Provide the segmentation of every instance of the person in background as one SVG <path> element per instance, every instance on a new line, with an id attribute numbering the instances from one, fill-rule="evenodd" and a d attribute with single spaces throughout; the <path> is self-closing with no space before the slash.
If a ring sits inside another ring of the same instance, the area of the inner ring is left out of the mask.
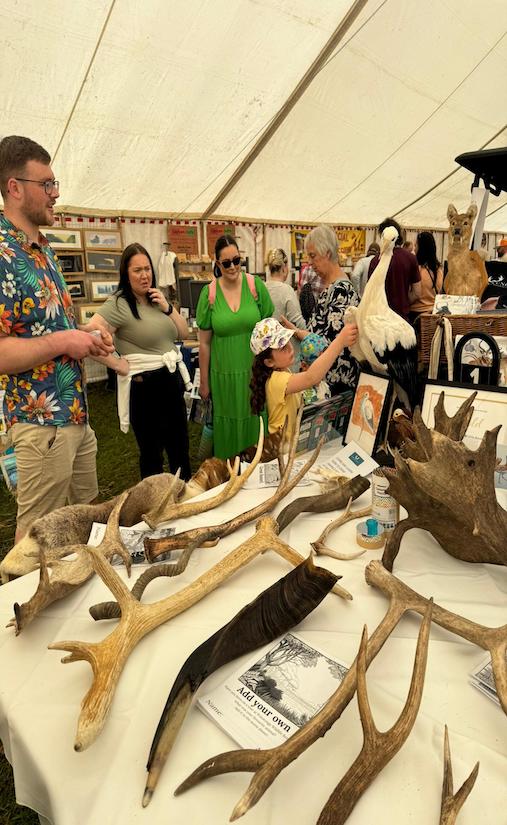
<path id="1" fill-rule="evenodd" d="M 109 333 L 93 335 L 77 326 L 71 298 L 57 257 L 39 227 L 55 223 L 54 206 L 59 195 L 59 182 L 54 179 L 49 152 L 30 138 L 12 135 L 0 141 L 0 189 L 4 203 L 4 214 L 0 216 L 0 280 L 1 298 L 0 327 L 0 363 L 1 387 L 5 390 L 4 411 L 9 443 L 14 449 L 17 465 L 17 518 L 16 543 L 22 538 L 36 519 L 68 503 L 90 503 L 98 494 L 96 467 L 96 437 L 88 422 L 88 410 L 82 361 L 86 356 L 103 357 L 103 363 L 113 362 L 113 343 Z"/>
<path id="2" fill-rule="evenodd" d="M 171 474 L 181 470 L 181 478 L 187 480 L 191 477 L 186 407 L 183 395 L 185 388 L 181 372 L 182 355 L 174 342 L 188 336 L 188 328 L 185 320 L 157 287 L 152 261 L 146 249 L 139 244 L 133 243 L 126 247 L 121 256 L 119 285 L 116 293 L 108 298 L 89 323 L 114 335 L 117 350 L 129 363 L 129 375 L 118 378 L 118 407 L 121 430 L 127 432 L 131 423 L 139 449 L 140 478 L 163 472 L 164 451 L 167 455 Z"/>
<path id="3" fill-rule="evenodd" d="M 355 265 L 350 280 L 359 297 L 362 297 L 368 277 L 369 267 L 371 261 L 375 256 L 380 254 L 380 246 L 375 241 L 369 245 L 366 255 L 358 260 Z"/>
<path id="4" fill-rule="evenodd" d="M 415 254 L 415 251 L 413 242 L 408 240 L 403 242 L 402 247 L 402 248 L 406 250 L 412 254 Z"/>
<path id="5" fill-rule="evenodd" d="M 274 307 L 267 288 L 261 279 L 242 273 L 241 260 L 236 239 L 228 235 L 218 237 L 215 247 L 215 279 L 201 291 L 197 307 L 197 323 L 199 330 L 200 395 L 205 400 L 212 397 L 214 453 L 216 457 L 224 459 L 234 456 L 256 443 L 259 433 L 259 419 L 250 412 L 249 382 L 253 357 L 250 348 L 250 334 L 258 321 L 273 314 Z"/>
<path id="6" fill-rule="evenodd" d="M 420 296 L 411 302 L 409 318 L 412 323 L 422 314 L 428 314 L 432 312 L 436 294 L 441 293 L 443 286 L 443 271 L 437 256 L 435 239 L 431 232 L 424 231 L 417 234 L 415 253 L 421 277 L 420 284 Z"/>
<path id="7" fill-rule="evenodd" d="M 324 281 L 315 271 L 311 264 L 307 264 L 301 268 L 298 285 L 299 300 L 303 317 L 307 324 L 314 311 L 321 293 L 325 287 Z"/>
<path id="8" fill-rule="evenodd" d="M 163 242 L 161 254 L 158 262 L 157 275 L 158 286 L 168 301 L 172 300 L 176 296 L 177 288 L 177 284 L 179 273 L 179 262 L 177 256 L 170 248 L 170 242 Z"/>
<path id="9" fill-rule="evenodd" d="M 283 315 L 297 327 L 301 329 L 307 328 L 302 314 L 297 295 L 294 290 L 287 282 L 289 271 L 287 256 L 283 249 L 278 248 L 269 250 L 266 257 L 266 262 L 269 269 L 269 277 L 265 283 L 272 300 L 275 310 L 273 316 L 278 319 Z"/>
<path id="10" fill-rule="evenodd" d="M 387 299 L 389 306 L 402 317 L 408 321 L 411 302 L 416 301 L 421 295 L 420 275 L 419 268 L 416 258 L 413 254 L 402 248 L 403 238 L 403 231 L 398 223 L 392 218 L 387 218 L 378 226 L 378 232 L 381 237 L 384 229 L 390 226 L 395 228 L 398 234 L 386 278 L 385 286 Z M 370 276 L 380 260 L 377 254 L 370 263 L 369 272 Z"/>
<path id="11" fill-rule="evenodd" d="M 347 323 L 327 347 L 304 372 L 294 373 L 290 371 L 294 358 L 294 351 L 291 340 L 296 330 L 284 328 L 275 318 L 268 318 L 258 322 L 253 329 L 250 341 L 250 347 L 255 356 L 252 368 L 251 387 L 251 411 L 258 416 L 267 404 L 268 416 L 268 431 L 271 436 L 283 427 L 286 417 L 288 418 L 287 441 L 290 442 L 293 436 L 297 412 L 301 402 L 303 392 L 319 384 L 343 350 L 356 342 L 358 333 L 356 325 Z"/>
<path id="12" fill-rule="evenodd" d="M 315 309 L 308 323 L 308 331 L 316 333 L 324 338 L 330 344 L 343 329 L 345 311 L 350 306 L 357 306 L 360 298 L 352 285 L 349 278 L 343 271 L 338 262 L 338 243 L 335 231 L 329 226 L 324 224 L 315 227 L 305 238 L 305 247 L 310 263 L 325 285 L 320 295 Z M 357 382 L 358 366 L 346 347 L 332 363 L 326 378 L 332 395 L 336 395 L 346 389 L 354 389 Z M 305 335 L 304 331 L 296 330 L 295 335 L 300 341 Z M 289 328 L 295 328 L 282 317 L 281 322 Z"/>

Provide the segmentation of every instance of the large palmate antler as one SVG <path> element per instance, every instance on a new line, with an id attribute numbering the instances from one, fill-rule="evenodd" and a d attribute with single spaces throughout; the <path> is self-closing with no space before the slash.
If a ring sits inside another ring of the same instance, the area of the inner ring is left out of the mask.
<path id="1" fill-rule="evenodd" d="M 77 558 L 70 560 L 63 558 L 46 562 L 44 551 L 40 549 L 40 576 L 38 588 L 28 602 L 22 604 L 14 603 L 14 618 L 6 625 L 15 627 L 16 635 L 33 620 L 38 613 L 50 604 L 65 597 L 78 588 L 92 576 L 94 571 L 85 543 L 81 545 L 67 546 L 67 551 L 77 553 Z M 128 491 L 118 497 L 108 519 L 104 537 L 97 548 L 97 552 L 103 554 L 104 559 L 109 560 L 117 553 L 121 556 L 130 575 L 131 561 L 130 555 L 125 549 L 120 537 L 119 528 L 120 515 L 124 504 L 129 495 Z"/>
<path id="2" fill-rule="evenodd" d="M 453 790 L 453 782 L 452 767 L 448 733 L 447 725 L 445 726 L 444 747 L 444 777 L 443 781 L 441 806 L 440 825 L 455 825 L 458 814 L 461 808 L 468 797 L 476 781 L 479 769 L 479 762 L 477 762 L 469 776 L 455 794 Z"/>
<path id="3" fill-rule="evenodd" d="M 291 491 L 308 471 L 317 458 L 322 444 L 322 439 L 302 468 L 291 478 L 291 474 L 294 461 L 302 412 L 302 407 L 298 414 L 295 431 L 286 465 L 283 469 L 278 487 L 273 495 L 255 507 L 221 524 L 208 527 L 201 527 L 188 530 L 165 538 L 153 539 L 145 539 L 145 549 L 147 560 L 153 561 L 160 555 L 172 550 L 216 544 L 219 539 L 231 534 L 241 527 L 271 511 L 279 501 Z"/>
<path id="4" fill-rule="evenodd" d="M 416 526 L 430 532 L 446 552 L 458 559 L 470 562 L 484 562 L 507 565 L 507 513 L 497 502 L 494 486 L 494 471 L 496 459 L 496 443 L 500 426 L 485 432 L 478 450 L 470 450 L 461 441 L 473 411 L 472 403 L 475 395 L 466 400 L 452 419 L 445 414 L 442 392 L 435 410 L 435 429 L 429 430 L 423 423 L 419 409 L 415 411 L 413 425 L 415 444 L 406 446 L 407 460 L 395 454 L 395 470 L 384 469 L 389 481 L 389 492 L 408 512 L 408 517 L 398 523 L 388 538 L 382 560 L 386 568 L 391 570 L 405 532 Z"/>
<path id="5" fill-rule="evenodd" d="M 120 621 L 111 634 L 99 643 L 68 641 L 51 643 L 48 648 L 69 651 L 71 655 L 61 660 L 65 663 L 82 660 L 90 662 L 94 675 L 94 681 L 82 704 L 74 750 L 81 751 L 91 745 L 104 726 L 118 680 L 130 653 L 139 641 L 152 630 L 190 607 L 231 577 L 235 572 L 258 555 L 269 549 L 274 549 L 292 564 L 298 564 L 304 561 L 302 557 L 276 536 L 277 526 L 273 519 L 263 518 L 256 523 L 256 533 L 188 586 L 167 598 L 152 604 L 141 604 L 130 592 L 120 577 L 94 548 L 88 548 L 93 567 L 117 599 L 121 613 Z M 347 591 L 335 584 L 333 590 L 348 599 L 352 598 Z"/>
<path id="6" fill-rule="evenodd" d="M 329 798 L 319 817 L 317 825 L 343 825 L 346 821 L 359 799 L 389 761 L 397 754 L 409 735 L 415 722 L 421 701 L 425 675 L 431 618 L 431 602 L 427 609 L 420 628 L 412 677 L 408 697 L 402 712 L 398 719 L 388 731 L 380 732 L 375 726 L 368 699 L 366 684 L 366 654 L 367 634 L 364 628 L 357 660 L 357 696 L 364 737 L 363 748 L 358 756 Z"/>
<path id="7" fill-rule="evenodd" d="M 174 502 L 170 496 L 161 501 L 159 505 L 143 515 L 144 521 L 153 529 L 162 523 L 180 518 L 185 518 L 208 511 L 231 499 L 241 488 L 252 474 L 259 462 L 262 454 L 264 442 L 264 423 L 261 416 L 259 420 L 260 425 L 258 442 L 256 451 L 252 461 L 240 476 L 240 456 L 236 457 L 232 466 L 227 462 L 230 478 L 223 490 L 214 496 L 203 500 L 197 501 Z"/>
<path id="8" fill-rule="evenodd" d="M 310 557 L 261 594 L 252 602 L 245 607 L 224 626 L 198 647 L 187 659 L 175 679 L 158 725 L 150 751 L 147 767 L 148 775 L 143 801 L 145 807 L 150 801 L 165 763 L 181 726 L 190 707 L 193 696 L 207 677 L 223 665 L 277 638 L 302 621 L 322 600 L 336 582 L 337 577 L 323 568 L 315 567 Z"/>

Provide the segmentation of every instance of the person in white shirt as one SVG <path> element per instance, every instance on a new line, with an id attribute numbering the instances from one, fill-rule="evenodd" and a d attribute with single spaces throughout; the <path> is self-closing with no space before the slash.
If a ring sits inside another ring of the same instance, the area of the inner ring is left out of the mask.
<path id="1" fill-rule="evenodd" d="M 374 242 L 369 245 L 366 256 L 358 260 L 355 265 L 351 277 L 351 282 L 359 296 L 362 297 L 368 277 L 369 266 L 371 261 L 375 256 L 380 254 L 380 246 Z"/>

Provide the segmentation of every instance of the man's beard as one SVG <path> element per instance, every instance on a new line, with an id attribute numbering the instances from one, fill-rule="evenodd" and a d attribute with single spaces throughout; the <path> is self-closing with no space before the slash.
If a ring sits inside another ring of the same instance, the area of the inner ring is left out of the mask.
<path id="1" fill-rule="evenodd" d="M 51 218 L 48 212 L 49 205 L 45 206 L 35 203 L 31 199 L 25 203 L 24 210 L 25 217 L 35 226 L 53 225 L 54 221 L 54 214 Z"/>

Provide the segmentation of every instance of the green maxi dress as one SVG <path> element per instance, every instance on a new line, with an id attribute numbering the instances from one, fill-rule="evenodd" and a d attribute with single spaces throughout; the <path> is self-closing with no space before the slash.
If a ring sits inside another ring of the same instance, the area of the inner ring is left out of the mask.
<path id="1" fill-rule="evenodd" d="M 255 276 L 256 300 L 250 291 L 246 277 L 242 275 L 241 305 L 236 312 L 232 311 L 226 301 L 220 285 L 221 280 L 217 280 L 215 300 L 212 306 L 209 302 L 208 285 L 201 291 L 197 308 L 197 326 L 203 330 L 212 330 L 209 377 L 213 409 L 213 424 L 214 456 L 224 459 L 231 457 L 257 442 L 259 431 L 258 417 L 252 415 L 250 409 L 250 384 L 253 355 L 249 347 L 251 333 L 257 321 L 273 315 L 274 307 L 266 287 L 260 278 Z M 265 433 L 268 427 L 265 419 Z"/>

